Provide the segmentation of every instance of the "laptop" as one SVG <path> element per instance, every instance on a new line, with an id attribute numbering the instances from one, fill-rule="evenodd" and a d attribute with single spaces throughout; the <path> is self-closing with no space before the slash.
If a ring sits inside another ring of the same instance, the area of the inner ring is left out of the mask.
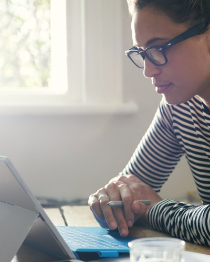
<path id="1" fill-rule="evenodd" d="M 129 253 L 128 243 L 134 239 L 130 237 L 121 237 L 117 231 L 112 231 L 98 227 L 73 227 L 65 226 L 55 227 L 43 209 L 39 202 L 30 190 L 8 158 L 0 155 L 0 201 L 7 203 L 13 206 L 22 208 L 26 210 L 31 211 L 35 214 L 36 221 L 32 223 L 30 231 L 23 242 L 27 244 L 44 251 L 57 257 L 60 259 L 72 259 L 90 260 L 97 259 L 100 257 L 104 258 L 111 257 L 117 257 Z M 22 242 L 20 244 L 21 247 Z"/>

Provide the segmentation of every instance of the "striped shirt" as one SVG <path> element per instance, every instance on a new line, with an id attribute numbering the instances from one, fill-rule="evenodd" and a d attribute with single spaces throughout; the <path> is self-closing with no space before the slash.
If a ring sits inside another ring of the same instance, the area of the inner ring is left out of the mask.
<path id="1" fill-rule="evenodd" d="M 210 112 L 197 95 L 190 100 L 179 105 L 167 105 L 163 99 L 148 130 L 142 139 L 129 162 L 121 174 L 125 174 L 132 173 L 148 184 L 158 193 L 162 186 L 168 178 L 171 173 L 182 156 L 185 155 L 195 181 L 203 205 L 199 206 L 189 205 L 171 200 L 163 200 L 151 208 L 148 214 L 148 221 L 150 225 L 159 230 L 167 232 L 173 236 L 187 240 L 196 243 L 210 246 L 210 151 Z"/>

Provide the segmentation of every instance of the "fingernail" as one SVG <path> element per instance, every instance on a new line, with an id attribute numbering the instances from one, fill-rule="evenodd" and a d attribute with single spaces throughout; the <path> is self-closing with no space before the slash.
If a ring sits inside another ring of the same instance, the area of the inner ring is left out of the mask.
<path id="1" fill-rule="evenodd" d="M 128 227 L 132 227 L 133 226 L 133 222 L 132 221 L 128 221 L 127 223 Z"/>
<path id="2" fill-rule="evenodd" d="M 122 228 L 120 231 L 120 235 L 123 236 L 127 234 L 127 233 L 126 229 Z"/>
<path id="3" fill-rule="evenodd" d="M 112 221 L 112 223 L 111 221 L 109 225 L 110 229 L 114 229 L 118 226 L 117 225 L 116 223 Z"/>

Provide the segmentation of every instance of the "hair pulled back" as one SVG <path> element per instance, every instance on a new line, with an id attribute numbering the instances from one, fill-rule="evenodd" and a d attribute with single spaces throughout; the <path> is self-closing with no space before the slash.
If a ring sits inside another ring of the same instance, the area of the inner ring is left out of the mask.
<path id="1" fill-rule="evenodd" d="M 139 11 L 145 7 L 150 7 L 163 12 L 174 22 L 177 23 L 186 23 L 192 26 L 194 25 L 210 19 L 210 0 L 127 0 L 129 8 L 130 14 L 132 15 L 134 11 Z"/>

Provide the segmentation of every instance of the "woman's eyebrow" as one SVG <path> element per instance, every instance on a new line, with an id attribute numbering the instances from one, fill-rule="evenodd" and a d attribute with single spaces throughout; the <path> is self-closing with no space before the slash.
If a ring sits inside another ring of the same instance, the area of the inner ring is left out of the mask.
<path id="1" fill-rule="evenodd" d="M 169 40 L 165 38 L 161 38 L 157 37 L 155 38 L 153 38 L 147 41 L 146 43 L 146 47 L 151 46 L 154 42 L 162 40 Z"/>

